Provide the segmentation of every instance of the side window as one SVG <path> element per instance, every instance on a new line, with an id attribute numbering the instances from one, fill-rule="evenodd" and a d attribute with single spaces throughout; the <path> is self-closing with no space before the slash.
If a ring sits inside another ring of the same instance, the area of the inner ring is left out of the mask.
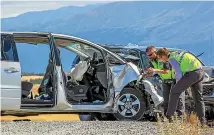
<path id="1" fill-rule="evenodd" d="M 146 53 L 143 52 L 141 55 L 142 56 L 142 60 L 144 69 L 146 69 L 150 67 L 150 61 L 147 56 Z"/>
<path id="2" fill-rule="evenodd" d="M 7 36 L 3 37 L 2 35 L 1 40 L 1 60 L 6 61 L 18 61 L 18 58 L 16 50 L 15 44 L 12 38 L 8 36 L 6 37 Z"/>

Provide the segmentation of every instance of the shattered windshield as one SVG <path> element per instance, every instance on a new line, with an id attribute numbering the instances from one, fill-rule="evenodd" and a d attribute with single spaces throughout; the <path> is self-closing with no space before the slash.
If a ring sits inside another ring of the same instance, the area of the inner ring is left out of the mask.
<path id="1" fill-rule="evenodd" d="M 114 52 L 121 57 L 121 58 L 126 60 L 127 62 L 131 62 L 139 67 L 141 67 L 140 59 L 138 55 L 136 54 L 138 53 L 133 52 L 131 49 L 127 48 L 120 48 L 118 52 Z"/>
<path id="2" fill-rule="evenodd" d="M 76 54 L 77 54 L 84 57 L 93 57 L 94 53 L 96 53 L 99 59 L 100 56 L 102 59 L 101 51 L 96 48 L 95 48 L 84 43 L 68 39 L 55 37 L 55 41 L 57 45 L 57 46 L 65 48 L 75 53 Z"/>
<path id="3" fill-rule="evenodd" d="M 65 47 L 67 48 L 71 48 L 77 50 L 82 53 L 87 55 L 88 56 L 93 57 L 93 54 L 96 53 L 99 55 L 101 55 L 100 51 L 99 51 L 96 49 L 87 45 L 79 43 L 71 43 Z"/>

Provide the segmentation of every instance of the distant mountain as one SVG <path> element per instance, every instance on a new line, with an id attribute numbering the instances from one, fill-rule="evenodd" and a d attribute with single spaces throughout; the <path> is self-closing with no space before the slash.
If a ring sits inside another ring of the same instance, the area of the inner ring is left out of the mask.
<path id="1" fill-rule="evenodd" d="M 214 65 L 214 54 L 212 53 L 214 50 L 214 21 L 213 17 L 214 11 L 214 2 L 152 2 L 137 1 L 133 2 L 117 2 L 99 5 L 92 5 L 81 7 L 70 6 L 54 10 L 26 13 L 19 16 L 5 19 L 2 19 L 2 31 L 41 31 L 59 33 L 77 36 L 97 43 L 126 44 L 131 43 L 143 45 L 153 44 L 157 46 L 176 47 L 186 49 L 192 51 L 197 54 L 201 52 L 206 52 L 200 57 L 208 65 Z"/>
<path id="2" fill-rule="evenodd" d="M 43 31 L 45 30 L 42 30 L 44 25 L 49 27 L 48 23 L 49 25 L 52 21 L 56 21 L 60 22 L 60 20 L 67 18 L 68 18 L 77 14 L 80 14 L 91 10 L 101 5 L 102 4 L 95 4 L 93 5 L 88 5 L 83 7 L 75 6 L 70 6 L 64 7 L 54 10 L 48 10 L 42 11 L 30 12 L 24 13 L 16 17 L 7 18 L 1 19 L 2 26 L 2 30 L 11 31 L 23 30 L 32 31 L 38 31 L 39 28 L 42 32 Z"/>

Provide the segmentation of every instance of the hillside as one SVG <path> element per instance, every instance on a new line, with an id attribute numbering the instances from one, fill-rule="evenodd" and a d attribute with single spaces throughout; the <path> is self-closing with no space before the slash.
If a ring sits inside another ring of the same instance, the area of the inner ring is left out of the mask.
<path id="1" fill-rule="evenodd" d="M 197 54 L 204 52 L 206 53 L 201 58 L 207 65 L 214 65 L 214 54 L 211 52 L 214 51 L 214 21 L 213 17 L 214 11 L 214 2 L 141 2 L 117 2 L 99 5 L 90 5 L 82 7 L 69 6 L 54 10 L 35 12 L 31 12 L 20 15 L 16 17 L 2 19 L 2 31 L 38 31 L 60 33 L 77 36 L 98 43 L 121 44 L 126 44 L 131 43 L 143 45 L 153 44 L 157 46 L 176 47 L 186 49 L 192 51 Z"/>

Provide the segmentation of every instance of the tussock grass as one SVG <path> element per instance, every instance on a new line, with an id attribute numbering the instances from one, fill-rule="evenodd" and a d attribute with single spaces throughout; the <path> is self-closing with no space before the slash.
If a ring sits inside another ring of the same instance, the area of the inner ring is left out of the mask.
<path id="1" fill-rule="evenodd" d="M 172 117 L 173 121 L 172 123 L 169 123 L 168 119 L 165 117 L 161 119 L 159 115 L 158 116 L 158 120 L 157 124 L 159 132 L 160 135 L 214 135 L 214 128 L 211 128 L 205 125 L 206 126 L 202 126 L 199 120 L 198 119 L 197 115 L 193 113 L 189 114 L 191 115 L 184 114 L 181 118 L 178 118 L 176 115 Z"/>
<path id="2" fill-rule="evenodd" d="M 23 81 L 27 81 L 32 83 L 33 84 L 41 84 L 42 81 L 44 77 L 42 76 L 22 76 L 21 80 Z"/>
<path id="3" fill-rule="evenodd" d="M 23 81 L 27 81 L 39 79 L 43 79 L 44 76 L 22 76 L 21 80 Z"/>

